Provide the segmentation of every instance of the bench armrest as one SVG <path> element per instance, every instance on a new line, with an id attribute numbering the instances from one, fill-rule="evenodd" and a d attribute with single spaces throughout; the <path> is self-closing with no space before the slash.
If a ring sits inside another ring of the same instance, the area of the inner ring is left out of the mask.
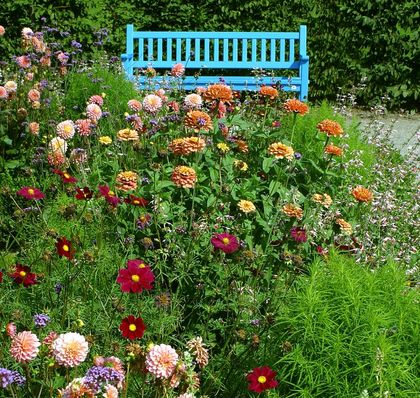
<path id="1" fill-rule="evenodd" d="M 125 54 L 121 54 L 121 60 L 123 61 L 128 60 L 133 58 L 134 56 L 133 54 L 129 54 L 123 53 Z"/>

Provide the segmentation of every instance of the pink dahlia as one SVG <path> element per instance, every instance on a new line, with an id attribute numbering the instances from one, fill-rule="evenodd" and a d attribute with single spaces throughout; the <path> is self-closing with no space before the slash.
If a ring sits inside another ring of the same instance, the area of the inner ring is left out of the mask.
<path id="1" fill-rule="evenodd" d="M 29 56 L 20 56 L 16 58 L 16 62 L 20 68 L 25 68 L 25 69 L 30 67 L 31 66 L 31 62 Z"/>
<path id="2" fill-rule="evenodd" d="M 152 94 L 148 94 L 144 99 L 142 104 L 144 109 L 145 110 L 152 113 L 157 112 L 162 106 L 162 100 L 158 95 Z"/>
<path id="3" fill-rule="evenodd" d="M 229 254 L 234 252 L 238 250 L 239 248 L 239 243 L 238 239 L 234 236 L 227 233 L 222 233 L 220 234 L 216 234 L 211 238 L 211 242 L 214 247 L 221 250 L 225 253 Z"/>
<path id="4" fill-rule="evenodd" d="M 85 360 L 89 350 L 88 344 L 84 337 L 78 333 L 74 333 L 70 332 L 70 333 L 61 334 L 51 345 L 53 355 L 58 364 L 67 367 L 74 367 L 79 365 Z"/>
<path id="5" fill-rule="evenodd" d="M 65 140 L 71 139 L 74 136 L 75 132 L 75 127 L 73 121 L 69 120 L 68 120 L 61 122 L 57 125 L 56 130 L 58 136 Z"/>
<path id="6" fill-rule="evenodd" d="M 135 99 L 130 99 L 127 104 L 130 110 L 137 112 L 141 110 L 142 109 L 142 105 L 141 102 Z"/>
<path id="7" fill-rule="evenodd" d="M 120 396 L 116 387 L 110 384 L 109 384 L 105 386 L 105 391 L 103 395 L 104 398 L 117 398 Z"/>
<path id="8" fill-rule="evenodd" d="M 178 63 L 174 65 L 173 66 L 171 70 L 171 75 L 175 77 L 181 77 L 183 76 L 185 72 L 185 68 L 183 64 L 179 63 Z"/>
<path id="9" fill-rule="evenodd" d="M 92 103 L 88 105 L 87 104 L 86 113 L 87 115 L 90 120 L 95 123 L 102 117 L 102 111 L 100 107 L 96 104 Z"/>
<path id="10" fill-rule="evenodd" d="M 29 331 L 24 331 L 17 334 L 13 337 L 10 349 L 10 354 L 17 362 L 24 363 L 28 362 L 36 357 L 39 351 L 39 347 L 41 344 L 37 336 Z"/>
<path id="11" fill-rule="evenodd" d="M 147 370 L 158 378 L 169 378 L 173 373 L 175 371 L 178 360 L 178 355 L 174 349 L 170 346 L 165 344 L 159 344 L 161 345 L 156 345 L 151 348 L 147 355 L 145 364 Z"/>
<path id="12" fill-rule="evenodd" d="M 76 119 L 75 125 L 77 132 L 82 136 L 89 136 L 91 133 L 91 121 L 88 119 L 78 119 L 77 121 Z"/>
<path id="13" fill-rule="evenodd" d="M 103 104 L 103 97 L 99 95 L 92 95 L 89 99 L 89 104 L 95 104 L 101 107 Z"/>
<path id="14" fill-rule="evenodd" d="M 202 104 L 202 98 L 200 95 L 193 93 L 192 94 L 188 94 L 184 99 L 184 105 L 190 108 L 200 108 Z"/>
<path id="15" fill-rule="evenodd" d="M 0 86 L 0 99 L 7 99 L 8 97 L 8 92 L 4 86 Z"/>

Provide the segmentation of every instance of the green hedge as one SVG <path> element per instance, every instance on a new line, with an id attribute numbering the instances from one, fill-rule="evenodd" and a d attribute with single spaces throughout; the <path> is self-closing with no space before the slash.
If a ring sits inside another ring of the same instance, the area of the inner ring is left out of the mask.
<path id="1" fill-rule="evenodd" d="M 308 50 L 311 57 L 310 72 L 310 99 L 314 101 L 324 99 L 335 100 L 339 87 L 346 91 L 365 77 L 366 88 L 359 92 L 359 102 L 365 105 L 379 103 L 383 97 L 390 97 L 389 103 L 393 107 L 418 108 L 420 93 L 420 69 L 417 64 L 419 57 L 419 24 L 420 8 L 416 0 L 391 1 L 387 0 L 298 0 L 294 1 L 262 0 L 241 1 L 237 0 L 197 0 L 193 3 L 180 0 L 162 0 L 154 2 L 143 0 L 122 1 L 100 0 L 95 1 L 75 0 L 69 4 L 66 0 L 17 0 L 2 2 L 0 6 L 0 22 L 8 31 L 0 41 L 1 61 L 13 55 L 20 29 L 25 26 L 38 29 L 42 26 L 41 17 L 46 17 L 48 26 L 56 26 L 62 31 L 72 31 L 72 37 L 86 45 L 95 41 L 93 32 L 106 27 L 110 32 L 105 48 L 116 56 L 124 51 L 125 27 L 126 23 L 133 23 L 137 29 L 150 30 L 205 30 L 272 31 L 296 30 L 301 23 L 308 24 Z"/>

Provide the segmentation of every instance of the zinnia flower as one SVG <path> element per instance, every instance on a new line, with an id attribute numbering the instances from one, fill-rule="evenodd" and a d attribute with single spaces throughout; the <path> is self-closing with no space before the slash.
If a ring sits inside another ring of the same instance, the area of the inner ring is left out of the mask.
<path id="1" fill-rule="evenodd" d="M 356 200 L 360 202 L 370 202 L 373 198 L 373 193 L 369 190 L 361 186 L 357 186 L 357 187 L 353 189 L 351 193 Z"/>
<path id="2" fill-rule="evenodd" d="M 229 147 L 226 143 L 222 142 L 216 145 L 217 149 L 219 149 L 223 154 L 227 153 L 230 149 Z"/>
<path id="3" fill-rule="evenodd" d="M 347 235 L 351 235 L 352 233 L 352 228 L 351 224 L 340 218 L 336 220 L 336 224 L 338 224 L 340 228 L 341 232 Z"/>
<path id="4" fill-rule="evenodd" d="M 278 142 L 270 145 L 268 149 L 268 153 L 271 155 L 274 155 L 277 159 L 281 159 L 285 158 L 288 160 L 292 160 L 294 157 L 294 151 L 292 147 L 286 145 L 281 143 L 282 142 Z"/>
<path id="5" fill-rule="evenodd" d="M 184 126 L 194 129 L 194 131 L 198 132 L 201 130 L 208 131 L 213 129 L 212 121 L 210 117 L 207 113 L 200 111 L 196 110 L 192 110 L 187 113 L 184 120 Z"/>
<path id="6" fill-rule="evenodd" d="M 118 130 L 117 136 L 118 140 L 123 141 L 138 141 L 139 139 L 138 132 L 135 130 L 127 129 L 123 129 L 119 131 Z"/>
<path id="7" fill-rule="evenodd" d="M 248 164 L 245 162 L 241 160 L 236 160 L 238 159 L 234 160 L 234 166 L 240 170 L 241 171 L 247 171 L 248 169 Z"/>
<path id="8" fill-rule="evenodd" d="M 148 94 L 144 99 L 142 104 L 144 109 L 145 110 L 149 112 L 154 113 L 158 111 L 162 106 L 162 100 L 158 95 L 152 94 Z"/>
<path id="9" fill-rule="evenodd" d="M 136 265 L 130 264 L 124 269 L 120 270 L 116 281 L 121 285 L 121 291 L 126 292 L 140 293 L 143 289 L 148 290 L 153 289 L 154 275 L 150 268 L 148 267 L 141 268 Z"/>
<path id="10" fill-rule="evenodd" d="M 183 64 L 179 63 L 178 63 L 174 65 L 173 66 L 171 70 L 171 75 L 175 77 L 182 77 L 185 72 L 185 68 Z"/>
<path id="11" fill-rule="evenodd" d="M 45 198 L 45 196 L 39 189 L 32 187 L 24 187 L 17 191 L 17 194 L 29 200 L 33 199 L 34 200 L 39 200 Z"/>
<path id="12" fill-rule="evenodd" d="M 283 213 L 284 213 L 290 217 L 295 217 L 293 218 L 301 219 L 303 216 L 303 210 L 298 206 L 289 203 L 289 204 L 284 205 L 282 208 Z"/>
<path id="13" fill-rule="evenodd" d="M 112 143 L 112 139 L 108 136 L 100 136 L 98 139 L 99 142 L 104 145 L 108 145 Z"/>
<path id="14" fill-rule="evenodd" d="M 317 124 L 317 129 L 321 132 L 326 133 L 328 137 L 333 136 L 341 136 L 343 133 L 343 129 L 339 123 L 335 121 L 328 119 L 326 119 Z"/>
<path id="15" fill-rule="evenodd" d="M 216 100 L 229 102 L 233 100 L 233 94 L 232 90 L 229 86 L 222 84 L 215 84 L 208 86 L 208 87 L 203 94 L 204 98 L 209 101 Z"/>
<path id="16" fill-rule="evenodd" d="M 9 276 L 13 279 L 15 283 L 19 284 L 23 284 L 24 287 L 27 287 L 33 285 L 37 283 L 37 279 L 36 281 L 37 275 L 34 273 L 30 272 L 30 267 L 24 265 L 18 264 L 16 264 L 15 268 L 13 273 L 9 274 Z"/>
<path id="17" fill-rule="evenodd" d="M 267 366 L 262 366 L 264 367 L 259 367 L 254 369 L 251 373 L 247 375 L 247 379 L 249 383 L 248 388 L 251 391 L 258 393 L 260 393 L 268 389 L 271 389 L 277 387 L 278 383 L 275 379 L 277 373 L 271 369 Z"/>
<path id="18" fill-rule="evenodd" d="M 297 242 L 300 243 L 304 243 L 307 241 L 307 237 L 305 229 L 300 227 L 292 227 L 290 233 L 291 237 Z"/>
<path id="19" fill-rule="evenodd" d="M 189 108 L 200 108 L 202 104 L 202 98 L 200 95 L 193 93 L 192 94 L 188 94 L 184 99 L 184 104 Z"/>
<path id="20" fill-rule="evenodd" d="M 239 209 L 244 213 L 248 213 L 255 212 L 256 210 L 256 208 L 252 201 L 245 200 L 240 200 L 238 204 Z"/>
<path id="21" fill-rule="evenodd" d="M 308 106 L 304 103 L 298 100 L 293 98 L 294 99 L 288 99 L 283 105 L 286 112 L 299 114 L 303 116 L 305 114 L 309 112 L 309 110 Z"/>
<path id="22" fill-rule="evenodd" d="M 279 94 L 277 89 L 274 88 L 270 86 L 262 86 L 260 89 L 259 93 L 264 96 L 270 97 L 270 99 L 274 99 L 278 97 Z"/>
<path id="23" fill-rule="evenodd" d="M 234 252 L 238 250 L 240 246 L 239 243 L 238 239 L 234 236 L 227 233 L 222 233 L 220 234 L 216 234 L 211 238 L 211 242 L 214 247 L 221 250 L 225 253 L 229 254 Z"/>
<path id="24" fill-rule="evenodd" d="M 317 194 L 317 193 L 312 196 L 312 200 L 317 203 L 321 204 L 325 207 L 328 208 L 331 206 L 332 202 L 332 201 L 331 197 L 327 194 Z"/>
<path id="25" fill-rule="evenodd" d="M 69 120 L 65 120 L 67 121 L 60 122 L 57 126 L 56 131 L 57 131 L 57 135 L 65 140 L 71 139 L 74 136 L 75 132 L 75 127 L 73 121 Z"/>
<path id="26" fill-rule="evenodd" d="M 56 243 L 57 252 L 59 256 L 63 257 L 63 256 L 68 258 L 69 260 L 73 259 L 74 255 L 74 250 L 72 246 L 72 243 L 69 241 L 64 237 L 61 238 L 60 237 Z"/>
<path id="27" fill-rule="evenodd" d="M 24 331 L 17 334 L 13 337 L 10 349 L 10 354 L 16 361 L 20 363 L 24 363 L 28 362 L 36 357 L 39 351 L 39 347 L 41 344 L 37 336 L 29 331 Z"/>
<path id="28" fill-rule="evenodd" d="M 338 157 L 343 155 L 343 149 L 339 147 L 332 144 L 330 144 L 325 147 L 324 152 L 331 155 L 338 156 Z"/>
<path id="29" fill-rule="evenodd" d="M 193 188 L 197 180 L 197 176 L 195 171 L 191 168 L 186 166 L 177 166 L 174 170 L 172 174 L 171 179 L 175 184 L 176 186 L 186 188 Z"/>
<path id="30" fill-rule="evenodd" d="M 131 315 L 122 320 L 119 328 L 122 333 L 122 336 L 131 340 L 138 339 L 142 338 L 146 328 L 142 318 L 137 318 Z"/>
<path id="31" fill-rule="evenodd" d="M 116 178 L 116 188 L 122 191 L 126 192 L 131 190 L 135 190 L 137 187 L 137 182 L 139 177 L 137 173 L 132 171 L 125 171 L 119 173 Z"/>
<path id="32" fill-rule="evenodd" d="M 147 354 L 145 364 L 148 371 L 158 378 L 163 378 L 167 379 L 174 373 L 179 357 L 175 350 L 171 346 L 164 344 L 154 345 Z"/>
<path id="33" fill-rule="evenodd" d="M 67 367 L 74 367 L 78 366 L 86 359 L 89 349 L 88 344 L 86 340 L 81 334 L 75 333 L 69 332 L 71 333 L 60 334 L 57 339 L 55 339 L 51 346 L 52 352 L 53 355 L 58 364 Z"/>

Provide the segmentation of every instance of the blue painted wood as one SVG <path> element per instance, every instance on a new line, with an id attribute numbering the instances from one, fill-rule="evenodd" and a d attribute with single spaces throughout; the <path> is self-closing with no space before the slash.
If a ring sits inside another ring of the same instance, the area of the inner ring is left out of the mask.
<path id="1" fill-rule="evenodd" d="M 127 25 L 126 32 L 126 53 L 122 54 L 121 58 L 125 72 L 129 78 L 135 79 L 140 88 L 149 88 L 150 80 L 141 75 L 135 77 L 134 69 L 144 69 L 150 66 L 156 69 L 170 70 L 175 63 L 185 63 L 187 68 L 196 69 L 248 69 L 261 68 L 267 70 L 289 69 L 299 71 L 299 76 L 289 79 L 285 77 L 274 77 L 256 78 L 251 75 L 245 76 L 225 76 L 224 81 L 236 90 L 255 90 L 264 84 L 281 84 L 286 91 L 292 91 L 298 93 L 301 100 L 307 100 L 309 81 L 309 58 L 306 52 L 307 29 L 304 25 L 300 26 L 299 32 L 168 32 L 134 31 L 134 25 Z M 183 85 L 185 89 L 189 90 L 201 85 L 218 82 L 219 76 L 186 76 L 183 80 Z M 168 84 L 169 77 L 162 74 L 153 79 L 153 84 Z M 135 45 L 138 45 L 138 56 L 134 53 Z"/>

